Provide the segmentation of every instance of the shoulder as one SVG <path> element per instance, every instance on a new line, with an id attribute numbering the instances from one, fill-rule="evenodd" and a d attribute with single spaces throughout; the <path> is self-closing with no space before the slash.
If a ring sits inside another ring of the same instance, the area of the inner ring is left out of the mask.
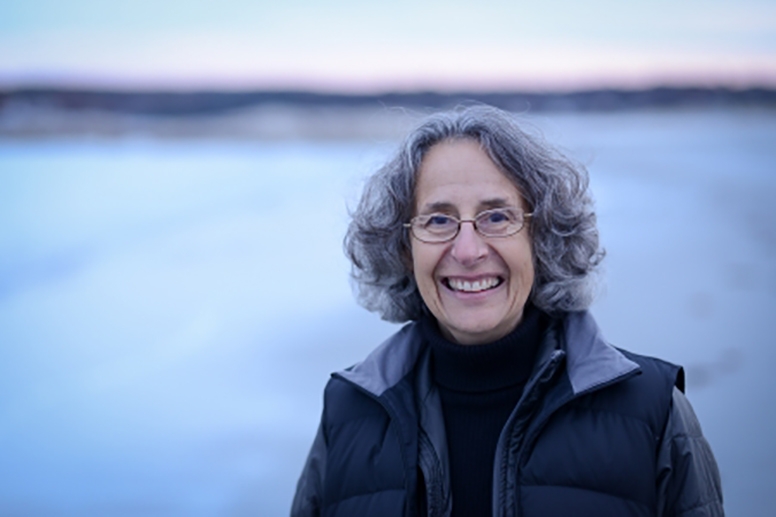
<path id="1" fill-rule="evenodd" d="M 404 326 L 376 348 L 362 361 L 346 369 L 333 373 L 324 390 L 324 410 L 326 419 L 340 421 L 382 413 L 386 401 L 395 397 L 397 391 L 405 391 L 412 388 L 413 383 L 406 381 L 413 377 L 413 372 L 425 347 L 416 323 L 412 322 Z"/>
<path id="2" fill-rule="evenodd" d="M 685 383 L 684 378 L 684 371 L 682 367 L 668 361 L 655 357 L 639 354 L 620 348 L 615 348 L 630 360 L 638 364 L 641 370 L 641 374 L 652 381 L 661 381 L 672 388 L 676 387 L 682 392 L 684 392 Z"/>
<path id="3" fill-rule="evenodd" d="M 592 390 L 574 400 L 571 405 L 578 409 L 585 408 L 590 411 L 612 415 L 618 415 L 622 422 L 641 422 L 643 429 L 648 430 L 648 435 L 655 445 L 659 442 L 673 406 L 673 393 L 676 388 L 677 377 L 682 368 L 663 360 L 619 350 L 629 360 L 635 363 L 639 367 L 620 379 Z"/>
<path id="4" fill-rule="evenodd" d="M 664 360 L 632 352 L 612 345 L 604 338 L 603 334 L 589 311 L 567 313 L 558 319 L 562 335 L 561 342 L 566 352 L 567 373 L 575 399 L 572 404 L 576 407 L 586 407 L 592 410 L 613 412 L 626 417 L 634 417 L 648 424 L 653 436 L 660 436 L 671 408 L 672 392 L 675 386 L 683 387 L 683 373 L 681 367 Z"/>
<path id="5" fill-rule="evenodd" d="M 417 322 L 412 322 L 405 325 L 376 348 L 361 362 L 332 375 L 333 379 L 340 379 L 348 382 L 370 394 L 379 397 L 385 392 L 395 386 L 413 370 L 424 348 L 424 341 L 421 337 Z"/>
<path id="6" fill-rule="evenodd" d="M 681 393 L 684 389 L 684 372 L 682 367 L 662 359 L 634 353 L 623 349 L 617 349 L 630 360 L 639 365 L 639 371 L 625 385 L 630 387 L 637 401 L 657 412 L 653 417 L 664 423 L 673 404 L 675 390 Z"/>
<path id="7" fill-rule="evenodd" d="M 639 417 L 649 423 L 656 438 L 661 435 L 674 405 L 674 393 L 684 389 L 684 375 L 682 367 L 659 358 L 635 353 L 618 348 L 619 352 L 639 366 L 635 374 L 623 382 L 613 386 L 612 390 L 614 397 L 620 404 L 622 411 Z"/>
<path id="8" fill-rule="evenodd" d="M 638 393 L 641 390 L 658 390 L 664 395 L 665 401 L 669 401 L 672 388 L 676 385 L 683 389 L 683 373 L 681 367 L 660 359 L 639 354 L 611 345 L 606 339 L 591 314 L 586 311 L 565 313 L 556 320 L 556 327 L 560 334 L 560 342 L 566 353 L 567 371 L 573 392 L 577 395 L 597 391 L 606 388 L 627 386 Z"/>

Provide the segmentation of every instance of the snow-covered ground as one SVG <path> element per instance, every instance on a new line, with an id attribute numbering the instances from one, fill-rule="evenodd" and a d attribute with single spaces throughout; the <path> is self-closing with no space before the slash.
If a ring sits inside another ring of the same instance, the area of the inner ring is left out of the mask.
<path id="1" fill-rule="evenodd" d="M 0 515 L 284 515 L 317 423 L 322 389 L 330 372 L 359 360 L 396 328 L 359 308 L 352 299 L 341 243 L 349 205 L 355 204 L 361 181 L 392 150 L 393 141 L 269 141 L 98 139 L 0 141 L 0 451 Z M 688 392 L 720 463 L 729 515 L 766 516 L 776 504 L 776 448 L 773 444 L 776 343 L 769 328 L 776 311 L 776 112 L 747 110 L 545 115 L 528 120 L 590 169 L 606 256 L 601 294 L 593 310 L 609 340 L 625 348 L 662 357 L 687 366 Z"/>

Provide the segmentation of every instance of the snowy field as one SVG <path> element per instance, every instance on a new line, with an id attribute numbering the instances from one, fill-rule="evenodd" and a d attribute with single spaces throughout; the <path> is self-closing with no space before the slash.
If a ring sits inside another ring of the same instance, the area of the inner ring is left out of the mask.
<path id="1" fill-rule="evenodd" d="M 362 180 L 393 149 L 394 141 L 263 141 L 112 139 L 0 140 L 0 515 L 37 516 L 286 516 L 294 486 L 317 425 L 323 387 L 330 372 L 358 361 L 396 328 L 354 304 L 341 245 L 349 206 L 355 203 Z M 607 250 L 600 297 L 592 309 L 610 342 L 686 365 L 688 393 L 721 467 L 728 516 L 766 517 L 776 508 L 776 446 L 772 440 L 776 423 L 776 340 L 768 327 L 776 315 L 776 112 L 751 110 L 694 111 L 535 116 L 528 120 L 590 170 L 603 242 Z"/>

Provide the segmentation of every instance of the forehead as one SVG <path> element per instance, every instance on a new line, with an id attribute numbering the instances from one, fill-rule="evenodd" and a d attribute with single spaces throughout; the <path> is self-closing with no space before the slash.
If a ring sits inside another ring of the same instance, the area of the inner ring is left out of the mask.
<path id="1" fill-rule="evenodd" d="M 435 207 L 448 206 L 461 211 L 481 210 L 501 205 L 517 206 L 523 208 L 522 197 L 516 186 L 499 168 L 475 140 L 467 139 L 442 141 L 431 147 L 424 157 L 419 170 L 415 193 L 415 212 L 431 212 Z"/>

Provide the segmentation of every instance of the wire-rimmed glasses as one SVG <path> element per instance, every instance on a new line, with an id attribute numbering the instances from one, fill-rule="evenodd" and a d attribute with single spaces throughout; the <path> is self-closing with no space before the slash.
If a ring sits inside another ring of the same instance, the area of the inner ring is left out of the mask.
<path id="1" fill-rule="evenodd" d="M 526 218 L 530 218 L 533 214 L 524 212 L 517 208 L 505 207 L 486 210 L 479 213 L 472 219 L 459 219 L 452 215 L 441 213 L 434 213 L 416 216 L 403 226 L 409 229 L 415 238 L 426 243 L 440 243 L 450 241 L 458 235 L 462 223 L 469 222 L 473 224 L 475 230 L 484 237 L 506 237 L 516 234 L 524 227 Z"/>

